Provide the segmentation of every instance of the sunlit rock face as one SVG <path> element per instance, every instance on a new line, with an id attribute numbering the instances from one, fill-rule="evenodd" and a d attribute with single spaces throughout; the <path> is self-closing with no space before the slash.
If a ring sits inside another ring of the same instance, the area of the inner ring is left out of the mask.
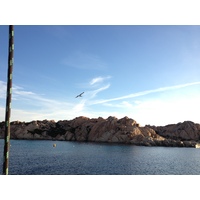
<path id="1" fill-rule="evenodd" d="M 150 126 L 140 127 L 138 123 L 134 120 L 130 118 L 126 117 L 120 119 L 111 116 L 106 119 L 101 117 L 97 118 L 89 118 L 81 116 L 71 120 L 64 120 L 56 122 L 52 120 L 48 120 L 27 122 L 22 122 L 16 121 L 11 123 L 11 139 L 48 140 L 76 141 L 100 142 L 115 143 L 121 143 L 137 145 L 152 146 L 168 146 L 191 147 L 195 147 L 196 143 L 200 141 L 200 125 L 192 122 L 188 121 L 181 123 L 171 125 L 163 126 Z M 0 138 L 4 138 L 5 128 L 5 123 L 1 121 L 0 126 Z"/>
<path id="2" fill-rule="evenodd" d="M 165 126 L 148 126 L 151 128 L 156 131 L 156 133 L 166 138 L 169 138 L 177 140 L 184 140 L 182 141 L 189 140 L 193 140 L 197 141 L 200 140 L 200 124 L 196 124 L 190 121 L 184 121 L 183 123 L 173 124 L 172 124 Z"/>

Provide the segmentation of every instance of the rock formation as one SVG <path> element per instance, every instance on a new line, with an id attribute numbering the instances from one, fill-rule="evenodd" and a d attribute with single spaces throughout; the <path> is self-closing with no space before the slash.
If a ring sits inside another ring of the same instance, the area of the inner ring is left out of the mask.
<path id="1" fill-rule="evenodd" d="M 56 122 L 52 120 L 51 121 L 47 120 L 40 121 L 24 122 L 15 121 L 11 123 L 11 139 L 23 139 L 52 140 L 75 141 L 101 142 L 116 143 L 121 143 L 138 145 L 151 146 L 169 146 L 190 147 L 194 147 L 200 140 L 200 125 L 192 122 L 188 121 L 181 123 L 171 125 L 163 126 L 150 126 L 140 127 L 138 123 L 134 120 L 130 118 L 126 117 L 119 119 L 110 116 L 106 119 L 100 117 L 91 119 L 86 117 L 81 116 L 76 118 L 72 120 L 65 120 Z M 4 137 L 5 126 L 5 122 L 0 122 L 0 138 Z"/>
<path id="2" fill-rule="evenodd" d="M 183 123 L 173 124 L 172 124 L 165 126 L 147 126 L 153 129 L 158 134 L 166 138 L 169 138 L 177 140 L 193 140 L 197 141 L 200 140 L 200 124 L 196 124 L 190 121 L 184 121 Z"/>

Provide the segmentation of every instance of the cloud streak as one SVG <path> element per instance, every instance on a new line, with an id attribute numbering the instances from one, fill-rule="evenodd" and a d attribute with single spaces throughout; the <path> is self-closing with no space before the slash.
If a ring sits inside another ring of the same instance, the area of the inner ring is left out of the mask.
<path id="1" fill-rule="evenodd" d="M 92 79 L 89 82 L 90 87 L 94 89 L 93 90 L 92 90 L 85 92 L 84 96 L 84 100 L 83 98 L 79 103 L 75 105 L 73 109 L 75 111 L 73 112 L 79 113 L 85 111 L 86 111 L 86 110 L 90 104 L 91 99 L 95 98 L 97 95 L 99 93 L 109 88 L 110 86 L 110 84 L 102 85 L 103 82 L 108 79 L 112 77 L 108 76 L 105 76 L 107 77 L 98 76 L 100 77 L 96 77 Z M 95 89 L 93 88 L 97 88 Z"/>
<path id="2" fill-rule="evenodd" d="M 176 98 L 172 97 L 166 99 L 164 98 L 157 98 L 151 99 L 145 98 L 144 101 L 135 103 L 136 102 L 125 100 L 136 97 L 148 95 L 149 94 L 175 90 L 196 85 L 200 85 L 200 82 L 196 82 L 165 87 L 135 93 L 115 98 L 100 100 L 98 98 L 98 94 L 110 88 L 110 84 L 105 82 L 106 78 L 98 79 L 96 77 L 87 82 L 89 83 L 95 80 L 100 80 L 93 84 L 95 85 L 90 85 L 90 90 L 85 92 L 84 97 L 72 102 L 52 99 L 48 98 L 43 95 L 37 94 L 33 92 L 25 90 L 24 88 L 14 85 L 13 88 L 13 96 L 11 120 L 29 121 L 34 120 L 52 119 L 56 120 L 71 119 L 79 116 L 96 117 L 100 116 L 104 117 L 113 116 L 119 117 L 128 116 L 134 118 L 140 123 L 144 125 L 147 123 L 158 125 L 159 124 L 165 124 L 174 122 L 178 122 L 177 119 L 181 121 L 189 119 L 195 121 L 197 121 L 200 108 L 198 103 L 200 96 L 197 94 L 191 96 L 179 93 Z M 0 119 L 4 121 L 5 106 L 4 108 L 6 92 L 6 82 L 0 81 L 0 86 L 2 86 L 2 90 L 0 92 Z M 100 104 L 107 106 L 107 110 L 103 110 Z M 175 114 L 171 116 L 172 110 Z M 186 107 L 185 105 L 191 105 Z"/>
<path id="3" fill-rule="evenodd" d="M 93 104 L 99 104 L 115 101 L 126 99 L 142 96 L 148 95 L 149 94 L 162 92 L 167 91 L 179 89 L 195 85 L 199 85 L 200 83 L 200 82 L 194 82 L 192 83 L 183 84 L 172 86 L 159 88 L 151 90 L 148 90 L 140 92 L 127 95 L 115 98 L 108 99 L 102 100 L 98 100 L 93 102 Z"/>
<path id="4" fill-rule="evenodd" d="M 33 92 L 24 90 L 25 89 L 16 85 L 13 85 L 12 106 L 11 119 L 14 120 L 20 120 L 22 121 L 42 119 L 55 119 L 64 118 L 62 117 L 66 115 L 69 116 L 73 116 L 73 111 L 74 103 L 60 101 L 47 98 Z M 3 110 L 5 114 L 5 107 L 4 107 L 6 95 L 6 83 L 2 81 L 0 81 L 1 90 L 0 95 L 0 110 L 2 111 L 0 116 L 0 120 L 4 120 L 3 112 Z"/>
<path id="5" fill-rule="evenodd" d="M 104 81 L 111 78 L 110 76 L 102 77 L 101 76 L 93 78 L 90 82 L 90 85 L 92 85 L 103 82 Z"/>
<path id="6" fill-rule="evenodd" d="M 110 84 L 108 84 L 106 85 L 101 87 L 95 90 L 88 92 L 89 96 L 90 94 L 90 99 L 94 98 L 98 93 L 107 89 L 110 87 Z"/>
<path id="7" fill-rule="evenodd" d="M 12 109 L 11 120 L 29 121 L 32 120 L 52 119 L 56 120 L 65 119 L 70 119 L 76 117 L 78 115 L 82 115 L 91 116 L 89 109 L 91 99 L 96 98 L 97 94 L 109 88 L 110 84 L 103 85 L 105 80 L 109 78 L 108 76 L 106 77 L 98 77 L 98 79 L 93 78 L 90 82 L 93 80 L 93 85 L 90 86 L 92 90 L 85 92 L 84 98 L 77 101 L 70 102 L 58 100 L 53 99 L 45 97 L 45 95 L 35 93 L 31 91 L 28 91 L 23 88 L 13 84 L 12 103 Z M 0 85 L 1 89 L 0 94 L 0 110 L 5 111 L 4 107 L 6 95 L 6 82 L 0 80 Z M 0 115 L 0 120 L 4 120 L 4 115 Z M 99 82 L 101 84 L 95 84 Z"/>

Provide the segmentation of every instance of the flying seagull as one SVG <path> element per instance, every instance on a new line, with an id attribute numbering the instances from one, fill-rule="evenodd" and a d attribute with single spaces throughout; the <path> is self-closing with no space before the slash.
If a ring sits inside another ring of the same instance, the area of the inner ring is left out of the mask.
<path id="1" fill-rule="evenodd" d="M 82 94 L 85 92 L 82 92 L 82 93 L 76 96 L 75 98 L 82 97 Z"/>

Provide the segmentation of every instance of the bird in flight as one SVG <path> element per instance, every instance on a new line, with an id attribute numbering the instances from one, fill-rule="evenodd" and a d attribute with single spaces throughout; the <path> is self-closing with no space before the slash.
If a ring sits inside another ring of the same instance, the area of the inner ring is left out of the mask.
<path id="1" fill-rule="evenodd" d="M 82 93 L 76 96 L 75 98 L 82 97 L 82 94 L 85 92 L 82 92 Z"/>

